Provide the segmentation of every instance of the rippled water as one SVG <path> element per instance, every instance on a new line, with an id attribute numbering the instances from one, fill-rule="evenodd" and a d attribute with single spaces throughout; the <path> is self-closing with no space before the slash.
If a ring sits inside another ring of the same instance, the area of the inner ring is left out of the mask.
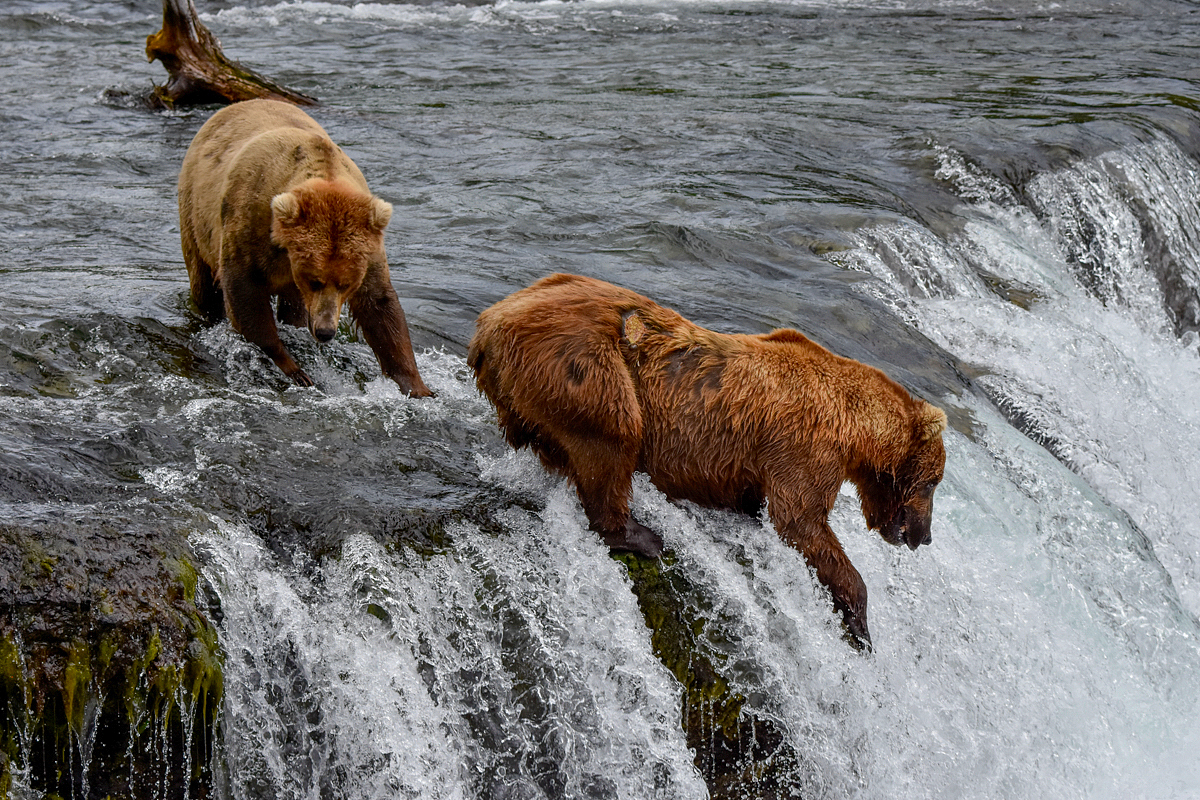
<path id="1" fill-rule="evenodd" d="M 681 688 L 657 657 L 624 567 L 598 545 L 570 489 L 503 444 L 462 360 L 476 314 L 493 301 L 553 270 L 591 274 L 634 288 L 718 331 L 799 327 L 832 349 L 877 365 L 950 413 L 947 476 L 936 498 L 933 547 L 903 553 L 866 532 L 851 492 L 840 497 L 831 522 L 869 587 L 876 653 L 864 659 L 841 641 L 827 597 L 765 522 L 668 503 L 643 480 L 635 486 L 634 512 L 664 535 L 701 643 L 756 715 L 775 724 L 800 762 L 783 797 L 1190 797 L 1200 791 L 1200 566 L 1194 521 L 1200 514 L 1200 214 L 1200 9 L 1175 2 L 643 2 L 608 0 L 458 6 L 311 2 L 197 2 L 228 54 L 323 102 L 313 112 L 396 210 L 387 238 L 392 272 L 434 400 L 404 399 L 347 331 L 323 347 L 298 330 L 283 336 L 321 390 L 297 390 L 225 324 L 206 329 L 189 307 L 173 196 L 180 159 L 210 110 L 150 113 L 131 98 L 164 75 L 141 51 L 160 21 L 153 3 L 9 0 L 0 11 L 0 162 L 0 515 L 11 521 L 118 519 L 134 533 L 185 530 L 220 601 L 227 672 L 220 774 L 225 797 L 694 798 L 730 790 L 706 784 L 680 727 Z M 750 776 L 731 796 L 763 793 Z"/>

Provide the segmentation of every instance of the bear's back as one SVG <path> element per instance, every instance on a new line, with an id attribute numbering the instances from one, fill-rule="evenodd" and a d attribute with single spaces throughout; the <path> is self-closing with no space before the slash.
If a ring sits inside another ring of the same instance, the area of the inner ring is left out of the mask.
<path id="1" fill-rule="evenodd" d="M 330 180 L 346 179 L 365 192 L 369 191 L 365 178 L 353 161 L 337 146 L 322 127 L 304 111 L 290 104 L 272 100 L 254 100 L 235 104 L 219 111 L 201 130 L 197 137 L 207 151 L 224 162 L 225 186 L 226 192 L 239 180 L 249 181 L 259 192 L 273 195 L 315 178 Z M 205 134 L 211 124 L 211 136 Z"/>
<path id="2" fill-rule="evenodd" d="M 345 179 L 364 192 L 369 192 L 364 176 L 314 119 L 292 104 L 268 100 L 253 100 L 237 103 L 219 110 L 201 127 L 184 158 L 179 177 L 180 222 L 183 233 L 194 240 L 201 256 L 217 268 L 220 240 L 226 219 L 231 218 L 260 231 L 264 242 L 268 241 L 271 197 L 313 178 Z"/>
<path id="3" fill-rule="evenodd" d="M 318 179 L 333 181 L 340 179 L 348 180 L 365 193 L 369 192 L 365 178 L 357 167 L 324 132 L 287 126 L 277 126 L 259 132 L 243 143 L 231 155 L 224 173 L 223 195 L 235 191 L 245 191 L 267 202 L 276 194 L 292 189 L 309 180 Z"/>

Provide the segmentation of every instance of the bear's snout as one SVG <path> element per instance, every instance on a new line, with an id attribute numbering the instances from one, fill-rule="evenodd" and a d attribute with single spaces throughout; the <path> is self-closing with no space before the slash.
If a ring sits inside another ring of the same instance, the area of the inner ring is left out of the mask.
<path id="1" fill-rule="evenodd" d="M 927 524 L 923 530 L 918 526 L 910 526 L 905 532 L 905 540 L 911 550 L 915 550 L 921 545 L 929 545 L 932 541 L 932 535 Z"/>
<path id="2" fill-rule="evenodd" d="M 931 521 L 929 516 L 909 507 L 904 507 L 901 512 L 900 517 L 901 521 L 899 532 L 910 549 L 914 551 L 923 544 L 927 545 L 932 542 L 931 529 Z"/>
<path id="3" fill-rule="evenodd" d="M 889 543 L 895 545 L 907 544 L 911 550 L 916 550 L 919 546 L 931 544 L 932 540 L 929 516 L 908 507 L 901 507 L 893 518 L 883 525 L 880 532 L 883 538 Z"/>
<path id="4" fill-rule="evenodd" d="M 331 341 L 334 337 L 337 329 L 333 327 L 314 327 L 312 331 L 313 335 L 318 341 L 323 343 Z"/>

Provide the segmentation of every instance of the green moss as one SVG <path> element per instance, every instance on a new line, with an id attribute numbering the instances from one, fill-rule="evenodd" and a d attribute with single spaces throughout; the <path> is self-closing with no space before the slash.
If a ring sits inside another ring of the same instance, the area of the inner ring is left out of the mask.
<path id="1" fill-rule="evenodd" d="M 34 538 L 22 538 L 17 540 L 21 553 L 21 563 L 19 568 L 21 572 L 21 583 L 25 586 L 31 586 L 52 579 L 58 562 L 58 556 L 48 551 L 42 543 Z"/>
<path id="2" fill-rule="evenodd" d="M 746 698 L 732 687 L 722 672 L 728 669 L 727 658 L 720 649 L 725 643 L 711 625 L 713 608 L 705 606 L 704 592 L 696 589 L 669 551 L 660 559 L 648 559 L 625 553 L 612 556 L 626 565 L 634 591 L 651 634 L 654 653 L 682 685 L 681 723 L 698 769 L 704 777 L 713 800 L 728 798 L 789 796 L 803 770 L 782 725 L 748 707 Z"/>
<path id="3" fill-rule="evenodd" d="M 190 605 L 194 605 L 199 578 L 196 568 L 188 559 L 178 558 L 180 559 L 163 559 L 163 569 L 175 580 L 175 585 L 182 594 L 182 599 Z"/>
<path id="4" fill-rule="evenodd" d="M 705 617 L 695 612 L 684 599 L 693 593 L 683 573 L 673 568 L 676 559 L 668 552 L 661 561 L 644 558 L 630 553 L 621 553 L 613 556 L 626 565 L 645 619 L 652 632 L 651 639 L 656 656 L 673 674 L 685 690 L 684 709 L 703 709 L 709 724 L 731 738 L 736 738 L 745 698 L 732 689 L 718 671 L 726 658 L 703 644 L 702 637 L 706 630 Z"/>
<path id="5" fill-rule="evenodd" d="M 174 777 L 202 789 L 211 778 L 209 759 L 223 688 L 223 666 L 217 632 L 194 604 L 199 577 L 189 560 L 163 558 L 162 580 L 144 584 L 140 593 L 107 593 L 96 589 L 90 603 L 34 603 L 0 613 L 0 797 L 10 796 L 15 776 L 26 774 L 41 797 L 67 792 L 80 767 L 77 745 L 85 735 L 96 734 L 92 763 L 87 765 L 94 789 L 110 776 L 150 783 L 189 764 L 193 774 Z M 28 581 L 44 561 L 30 544 L 20 558 Z M 28 628 L 42 633 L 26 642 L 15 632 Z M 193 757 L 184 758 L 184 742 L 191 742 Z"/>
<path id="6" fill-rule="evenodd" d="M 158 628 L 153 629 L 140 654 L 136 656 L 125 670 L 125 681 L 122 694 L 126 717 L 139 734 L 145 733 L 152 721 L 165 726 L 193 707 L 209 721 L 213 721 L 223 690 L 223 662 L 216 629 L 197 613 L 189 618 L 183 627 L 189 632 L 190 638 L 179 657 L 165 658 L 164 653 L 168 649 Z M 195 570 L 188 570 L 191 577 L 184 590 L 189 600 L 194 598 L 196 575 Z"/>
<path id="7" fill-rule="evenodd" d="M 173 668 L 168 680 L 161 682 L 156 688 L 165 695 L 173 696 L 177 688 L 182 688 L 185 697 L 193 701 L 211 697 L 218 700 L 223 693 L 223 661 L 217 631 L 198 611 L 192 611 L 189 621 L 191 639 L 186 650 L 187 657 L 179 664 Z M 170 567 L 183 594 L 183 598 L 188 609 L 195 609 L 196 594 L 199 583 L 199 574 L 190 560 L 177 559 Z"/>
<path id="8" fill-rule="evenodd" d="M 12 797 L 13 764 L 18 762 L 21 745 L 20 732 L 28 729 L 33 695 L 18 645 L 13 634 L 7 633 L 0 637 L 0 797 Z"/>
<path id="9" fill-rule="evenodd" d="M 13 685 L 22 685 L 25 679 L 25 670 L 20 651 L 14 638 L 10 635 L 0 636 L 0 683 L 6 686 Z"/>
<path id="10" fill-rule="evenodd" d="M 95 670 L 97 674 L 107 674 L 113 665 L 118 648 L 118 643 L 113 635 L 106 635 L 101 637 L 94 651 L 94 659 L 97 669 Z"/>
<path id="11" fill-rule="evenodd" d="M 78 639 L 71 643 L 68 653 L 67 663 L 62 675 L 61 696 L 67 723 L 75 734 L 79 735 L 83 729 L 84 715 L 87 703 L 92 692 L 93 676 L 90 644 L 86 640 Z"/>

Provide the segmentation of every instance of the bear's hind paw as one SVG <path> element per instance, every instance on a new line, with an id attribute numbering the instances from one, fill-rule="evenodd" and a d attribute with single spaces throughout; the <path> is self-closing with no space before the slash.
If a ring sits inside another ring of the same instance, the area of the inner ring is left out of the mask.
<path id="1" fill-rule="evenodd" d="M 626 523 L 624 531 L 618 532 L 601 532 L 602 538 L 612 551 L 631 552 L 649 558 L 657 558 L 661 556 L 664 546 L 664 542 L 659 534 L 635 521 L 630 517 Z"/>

